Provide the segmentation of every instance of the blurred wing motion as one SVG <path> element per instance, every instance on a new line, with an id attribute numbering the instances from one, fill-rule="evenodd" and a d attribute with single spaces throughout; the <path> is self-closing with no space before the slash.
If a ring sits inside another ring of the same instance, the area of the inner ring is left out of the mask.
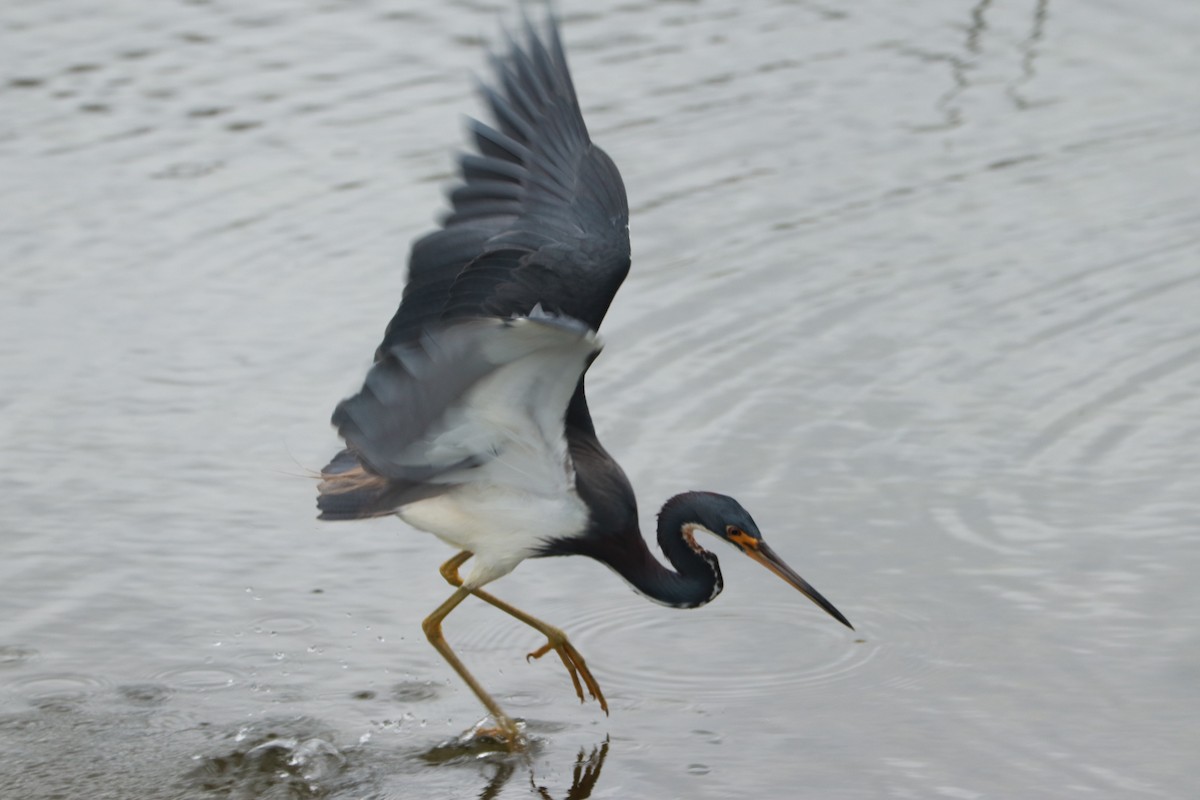
<path id="1" fill-rule="evenodd" d="M 556 27 L 552 23 L 544 42 L 526 21 L 526 47 L 511 41 L 507 56 L 493 58 L 496 88 L 480 87 L 495 120 L 495 128 L 473 120 L 469 125 L 478 153 L 460 157 L 462 184 L 450 193 L 452 208 L 441 228 L 414 243 L 402 302 L 389 324 L 362 392 L 339 404 L 332 421 L 348 446 L 324 468 L 319 504 L 324 519 L 348 519 L 392 513 L 399 506 L 448 491 L 455 484 L 489 482 L 546 494 L 574 486 L 562 428 L 569 402 L 580 423 L 590 428 L 581 376 L 600 347 L 594 335 L 629 268 L 628 207 L 622 180 L 612 160 L 588 138 Z"/>

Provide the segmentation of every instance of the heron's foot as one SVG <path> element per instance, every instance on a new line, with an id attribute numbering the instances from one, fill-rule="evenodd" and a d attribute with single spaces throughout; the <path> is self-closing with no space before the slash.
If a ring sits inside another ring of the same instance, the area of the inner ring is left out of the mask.
<path id="1" fill-rule="evenodd" d="M 571 643 L 562 631 L 547 625 L 542 632 L 546 634 L 548 640 L 545 645 L 527 654 L 527 661 L 540 658 L 553 650 L 558 654 L 571 678 L 575 691 L 581 702 L 585 701 L 583 690 L 585 686 L 592 698 L 596 700 L 607 716 L 609 712 L 602 690 L 588 668 L 584 659 Z"/>
<path id="2" fill-rule="evenodd" d="M 464 741 L 485 743 L 492 742 L 501 745 L 511 752 L 521 751 L 527 743 L 519 724 L 507 716 L 494 718 L 495 726 L 486 724 L 493 720 L 483 720 L 475 726 L 463 737 Z"/>

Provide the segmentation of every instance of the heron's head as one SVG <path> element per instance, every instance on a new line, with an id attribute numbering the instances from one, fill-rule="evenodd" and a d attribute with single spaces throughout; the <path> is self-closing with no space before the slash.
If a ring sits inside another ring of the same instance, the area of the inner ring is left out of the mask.
<path id="1" fill-rule="evenodd" d="M 688 492 L 671 499 L 664 508 L 664 512 L 674 505 L 684 520 L 680 531 L 693 547 L 698 547 L 692 537 L 694 531 L 708 532 L 725 541 L 787 582 L 841 623 L 852 629 L 852 625 L 828 600 L 792 569 L 767 545 L 752 517 L 737 500 L 729 496 L 707 492 Z"/>

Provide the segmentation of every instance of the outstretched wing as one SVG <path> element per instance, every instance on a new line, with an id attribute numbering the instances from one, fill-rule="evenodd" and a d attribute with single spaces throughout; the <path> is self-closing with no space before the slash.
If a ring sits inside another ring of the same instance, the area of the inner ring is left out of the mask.
<path id="1" fill-rule="evenodd" d="M 399 308 L 389 324 L 376 358 L 394 345 L 415 340 L 430 323 L 462 317 L 506 317 L 527 315 L 538 303 L 549 313 L 575 318 L 596 331 L 630 266 L 627 200 L 621 176 L 610 158 L 590 141 L 577 99 L 554 17 L 543 38 L 526 19 L 524 44 L 510 38 L 507 55 L 492 57 L 496 84 L 480 88 L 494 118 L 494 127 L 472 120 L 469 127 L 478 152 L 460 157 L 462 184 L 450 193 L 452 208 L 440 229 L 417 240 L 411 251 L 408 282 Z"/>

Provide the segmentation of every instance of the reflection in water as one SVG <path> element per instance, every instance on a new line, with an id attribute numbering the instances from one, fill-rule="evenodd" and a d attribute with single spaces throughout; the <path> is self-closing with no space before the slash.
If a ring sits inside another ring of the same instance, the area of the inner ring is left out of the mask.
<path id="1" fill-rule="evenodd" d="M 277 718 L 224 730 L 216 747 L 204 755 L 193 757 L 194 765 L 185 775 L 182 785 L 210 796 L 233 798 L 306 798 L 358 796 L 377 785 L 380 751 L 356 747 L 340 748 L 334 744 L 335 733 L 318 720 L 302 717 L 294 719 Z M 528 751 L 511 753 L 503 741 L 470 732 L 421 753 L 402 755 L 389 771 L 405 775 L 415 768 L 458 766 L 485 770 L 485 784 L 477 796 L 482 800 L 495 800 L 515 778 L 528 780 L 533 793 L 548 800 L 582 800 L 592 795 L 609 752 L 608 737 L 588 750 L 582 747 L 572 758 L 570 786 L 562 786 L 539 779 L 535 770 L 551 765 L 553 774 L 560 773 L 557 751 L 550 752 L 551 740 L 532 737 Z"/>
<path id="2" fill-rule="evenodd" d="M 604 741 L 587 756 L 581 748 L 574 766 L 572 785 L 566 794 L 562 796 L 564 800 L 582 800 L 589 797 L 599 779 L 601 770 L 608 753 L 609 741 L 607 736 Z M 550 800 L 553 796 L 546 787 L 537 785 L 531 773 L 531 785 L 544 800 Z"/>
<path id="3" fill-rule="evenodd" d="M 540 783 L 535 775 L 533 761 L 541 752 L 540 740 L 532 739 L 528 750 L 515 753 L 509 751 L 504 741 L 468 733 L 461 737 L 438 745 L 421 755 L 422 760 L 432 765 L 445 765 L 459 763 L 474 763 L 483 760 L 495 766 L 495 771 L 479 795 L 479 800 L 495 800 L 517 773 L 528 774 L 531 789 L 546 800 L 582 800 L 591 796 L 599 779 L 602 768 L 608 755 L 610 742 L 607 736 L 600 744 L 592 748 L 590 754 L 583 747 L 579 750 L 572 767 L 572 783 L 565 793 L 559 794 L 557 789 Z"/>
<path id="4" fill-rule="evenodd" d="M 1020 46 L 1023 53 L 1021 64 L 1022 75 L 1008 86 L 1007 92 L 1017 109 L 1024 110 L 1032 107 L 1036 104 L 1024 96 L 1021 90 L 1023 86 L 1031 81 L 1035 75 L 1034 65 L 1040 54 L 1038 46 L 1043 38 L 1049 3 L 1049 0 L 1037 0 L 1032 28 L 1028 37 Z"/>
<path id="5" fill-rule="evenodd" d="M 413 592 L 441 591 L 437 545 L 384 524 L 333 537 L 309 518 L 308 482 L 290 476 L 327 452 L 323 409 L 357 384 L 380 316 L 395 310 L 409 238 L 424 230 L 451 160 L 437 142 L 457 141 L 458 111 L 478 111 L 463 75 L 483 62 L 467 36 L 495 31 L 495 3 L 421 4 L 421 11 L 385 11 L 382 4 L 259 0 L 251 17 L 233 3 L 55 3 L 7 3 L 4 47 L 15 67 L 0 79 L 0 265 L 0 486 L 0 796 L 31 800 L 98 795 L 186 800 L 384 797 L 786 797 L 801 783 L 810 797 L 1048 797 L 1060 786 L 1097 797 L 1193 797 L 1200 572 L 1200 404 L 1200 282 L 1194 178 L 1196 0 L 1051 4 L 1048 0 L 843 3 L 840 18 L 789 2 L 559 3 L 593 134 L 627 170 L 635 213 L 633 283 L 614 306 L 611 348 L 594 365 L 599 427 L 634 482 L 658 493 L 716 484 L 746 495 L 787 552 L 810 553 L 828 585 L 853 585 L 864 642 L 850 646 L 777 589 L 760 598 L 748 589 L 748 564 L 709 614 L 685 615 L 647 605 L 594 565 L 530 563 L 505 592 L 564 623 L 617 701 L 602 730 L 586 709 L 558 729 L 538 728 L 527 763 L 484 752 L 434 766 L 421 753 L 476 719 L 477 706 L 421 641 Z M 478 668 L 528 715 L 544 704 L 564 719 L 563 678 L 513 666 L 512 628 L 483 608 L 452 632 Z M 943 125 L 916 136 L 909 123 Z"/>
<path id="6" fill-rule="evenodd" d="M 986 27 L 985 15 L 987 10 L 992 5 L 992 0 L 981 0 L 971 10 L 971 21 L 967 31 L 966 48 L 970 53 L 977 54 L 981 53 L 980 38 Z"/>
<path id="7" fill-rule="evenodd" d="M 964 45 L 965 55 L 930 51 L 906 45 L 895 45 L 895 50 L 926 62 L 947 64 L 952 84 L 935 102 L 935 107 L 943 119 L 938 123 L 916 127 L 922 132 L 943 131 L 959 127 L 965 122 L 962 100 L 969 89 L 990 82 L 970 77 L 983 65 L 986 58 L 984 39 L 989 29 L 987 14 L 994 0 L 980 0 L 971 9 Z M 1006 81 L 1004 94 L 1018 110 L 1025 110 L 1040 104 L 1027 98 L 1022 89 L 1036 76 L 1035 65 L 1040 55 L 1039 46 L 1043 39 L 1048 16 L 1049 0 L 1036 0 L 1033 12 L 1033 21 L 1029 32 L 1016 47 L 1021 53 L 1017 76 Z"/>

